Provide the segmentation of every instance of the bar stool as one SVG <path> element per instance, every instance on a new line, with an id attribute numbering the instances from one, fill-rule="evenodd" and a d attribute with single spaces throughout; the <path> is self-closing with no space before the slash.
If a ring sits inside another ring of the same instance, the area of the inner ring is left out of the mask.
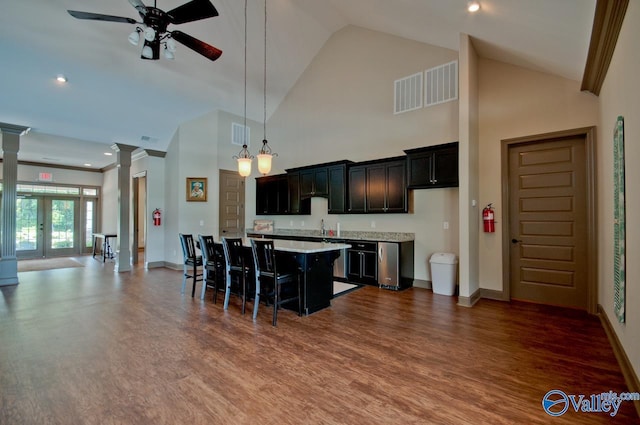
<path id="1" fill-rule="evenodd" d="M 213 302 L 216 303 L 218 291 L 223 289 L 221 272 L 224 264 L 223 257 L 215 247 L 213 236 L 207 236 L 199 235 L 200 248 L 202 253 L 204 270 L 203 273 L 203 282 L 201 294 L 201 299 L 204 300 L 205 292 L 208 287 L 213 288 Z"/>
<path id="2" fill-rule="evenodd" d="M 197 274 L 197 267 L 203 265 L 202 256 L 197 256 L 195 252 L 195 246 L 192 234 L 180 234 L 179 235 L 183 253 L 183 279 L 181 293 L 184 294 L 186 287 L 186 280 L 191 278 L 193 279 L 192 294 L 192 298 L 195 295 L 196 281 L 202 281 L 202 274 Z M 189 267 L 192 267 L 192 271 L 190 275 L 189 271 Z"/>
<path id="3" fill-rule="evenodd" d="M 250 270 L 245 266 L 243 242 L 241 238 L 231 238 L 223 237 L 222 240 L 225 262 L 226 280 L 226 288 L 224 305 L 224 309 L 227 310 L 230 298 L 231 290 L 232 277 L 237 277 L 239 286 L 239 294 L 242 300 L 242 314 L 245 314 L 247 285 L 246 282 L 246 276 Z"/>
<path id="4" fill-rule="evenodd" d="M 299 272 L 282 273 L 278 272 L 274 244 L 272 240 L 259 239 L 251 239 L 252 251 L 254 261 L 256 290 L 254 305 L 253 318 L 255 321 L 258 312 L 260 297 L 262 295 L 266 297 L 268 301 L 273 299 L 273 310 L 272 325 L 276 326 L 278 308 L 283 304 L 296 300 L 298 300 L 298 316 L 302 315 L 301 281 Z M 287 292 L 287 298 L 282 299 L 282 292 L 283 286 Z"/>

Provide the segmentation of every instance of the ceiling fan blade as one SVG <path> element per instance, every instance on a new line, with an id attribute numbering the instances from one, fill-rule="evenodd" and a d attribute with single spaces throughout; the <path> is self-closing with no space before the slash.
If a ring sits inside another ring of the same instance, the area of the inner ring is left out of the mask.
<path id="1" fill-rule="evenodd" d="M 134 24 L 138 22 L 135 19 L 110 15 L 99 14 L 72 10 L 68 10 L 68 13 L 72 16 L 78 19 L 95 20 L 101 21 L 116 22 Z"/>
<path id="2" fill-rule="evenodd" d="M 142 15 L 146 15 L 147 11 L 147 9 L 143 2 L 140 0 L 129 0 L 129 3 Z"/>
<path id="3" fill-rule="evenodd" d="M 172 31 L 171 34 L 172 38 L 177 41 L 189 48 L 213 61 L 217 60 L 222 54 L 222 51 L 213 46 L 208 44 L 180 31 Z"/>
<path id="4" fill-rule="evenodd" d="M 180 24 L 218 16 L 217 10 L 209 0 L 193 0 L 167 12 L 171 24 Z"/>

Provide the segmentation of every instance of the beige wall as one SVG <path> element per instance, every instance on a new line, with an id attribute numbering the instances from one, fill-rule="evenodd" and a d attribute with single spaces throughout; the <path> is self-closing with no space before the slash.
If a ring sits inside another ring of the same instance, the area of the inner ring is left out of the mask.
<path id="1" fill-rule="evenodd" d="M 640 40 L 640 4 L 636 1 L 630 1 L 623 26 L 600 96 L 600 124 L 598 134 L 597 154 L 599 210 L 598 208 L 599 296 L 598 302 L 602 305 L 635 370 L 636 375 L 640 375 L 640 285 L 640 264 L 637 260 L 640 249 L 640 225 L 637 219 L 640 213 L 640 192 L 636 182 L 640 181 L 640 170 L 637 165 L 640 154 L 640 84 L 637 78 L 640 73 L 640 56 L 638 52 L 638 40 Z M 626 191 L 625 195 L 626 209 L 626 323 L 622 324 L 618 323 L 613 308 L 613 151 L 612 138 L 615 120 L 619 115 L 624 117 L 625 148 L 626 166 Z"/>
<path id="2" fill-rule="evenodd" d="M 480 288 L 502 291 L 507 283 L 502 281 L 502 219 L 504 207 L 501 203 L 501 140 L 518 137 L 598 125 L 598 98 L 590 94 L 580 92 L 580 82 L 534 71 L 482 58 L 479 65 L 480 110 L 479 117 L 480 143 L 479 147 L 480 185 L 479 208 L 492 202 L 496 212 L 496 233 L 481 233 L 479 241 L 480 277 Z"/>

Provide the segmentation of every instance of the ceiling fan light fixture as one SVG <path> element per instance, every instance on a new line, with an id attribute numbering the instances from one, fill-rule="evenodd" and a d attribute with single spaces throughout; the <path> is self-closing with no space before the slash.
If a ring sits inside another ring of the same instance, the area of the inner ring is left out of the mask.
<path id="1" fill-rule="evenodd" d="M 153 57 L 153 51 L 151 47 L 147 45 L 145 45 L 142 50 L 141 54 L 143 58 L 148 59 L 152 59 Z"/>
<path id="2" fill-rule="evenodd" d="M 150 42 L 155 40 L 156 36 L 156 31 L 151 27 L 146 27 L 144 31 L 144 39 Z"/>
<path id="3" fill-rule="evenodd" d="M 140 38 L 140 32 L 143 31 L 139 28 L 135 28 L 137 29 L 128 36 L 128 40 L 132 45 L 136 46 L 139 44 Z"/>
<path id="4" fill-rule="evenodd" d="M 167 50 L 171 52 L 175 52 L 177 47 L 175 42 L 172 38 L 168 38 L 166 41 L 165 46 Z"/>
<path id="5" fill-rule="evenodd" d="M 175 58 L 174 52 L 169 49 L 165 44 L 165 49 L 164 47 L 163 52 L 165 59 L 172 60 L 176 59 Z"/>

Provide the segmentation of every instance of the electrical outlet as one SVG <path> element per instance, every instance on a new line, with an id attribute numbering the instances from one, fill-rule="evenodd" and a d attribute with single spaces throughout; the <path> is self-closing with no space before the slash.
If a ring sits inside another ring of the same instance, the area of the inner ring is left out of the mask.
<path id="1" fill-rule="evenodd" d="M 301 227 L 304 227 L 305 226 L 305 222 L 303 219 L 301 222 Z"/>
<path id="2" fill-rule="evenodd" d="M 289 225 L 291 227 L 293 227 L 294 223 L 293 220 L 290 220 Z"/>
<path id="3" fill-rule="evenodd" d="M 372 220 L 371 223 L 371 228 L 376 228 L 376 222 Z"/>
<path id="4" fill-rule="evenodd" d="M 204 226 L 204 220 L 200 220 L 199 224 L 201 227 Z"/>
<path id="5" fill-rule="evenodd" d="M 449 228 L 449 223 L 448 221 L 444 221 L 443 224 L 443 228 L 444 230 L 448 230 Z"/>

